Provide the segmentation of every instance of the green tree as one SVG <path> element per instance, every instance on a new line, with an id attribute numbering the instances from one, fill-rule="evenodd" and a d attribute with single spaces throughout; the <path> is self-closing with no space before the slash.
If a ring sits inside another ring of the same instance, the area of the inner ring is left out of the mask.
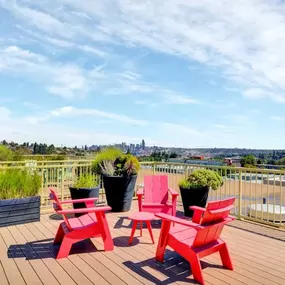
<path id="1" fill-rule="evenodd" d="M 14 159 L 14 154 L 12 150 L 11 150 L 7 147 L 3 145 L 0 145 L 0 161 L 10 161 Z"/>
<path id="2" fill-rule="evenodd" d="M 177 156 L 178 156 L 176 152 L 171 152 L 169 158 L 177 158 Z"/>
<path id="3" fill-rule="evenodd" d="M 256 158 L 254 155 L 248 155 L 243 157 L 242 157 L 240 161 L 242 167 L 249 166 L 256 166 L 257 163 Z"/>

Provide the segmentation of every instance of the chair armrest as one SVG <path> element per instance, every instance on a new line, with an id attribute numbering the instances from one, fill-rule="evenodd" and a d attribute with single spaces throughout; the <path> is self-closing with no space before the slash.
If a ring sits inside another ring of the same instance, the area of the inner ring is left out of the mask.
<path id="1" fill-rule="evenodd" d="M 194 211 L 206 212 L 204 211 L 206 211 L 206 209 L 198 206 L 191 206 L 188 208 Z"/>
<path id="2" fill-rule="evenodd" d="M 111 210 L 111 207 L 107 206 L 102 206 L 104 207 L 95 207 L 75 209 L 69 209 L 57 211 L 58 214 L 67 214 L 84 213 L 88 213 L 103 212 Z"/>
<path id="3" fill-rule="evenodd" d="M 204 228 L 204 227 L 198 224 L 191 222 L 190 221 L 179 218 L 166 214 L 162 213 L 157 213 L 159 214 L 155 214 L 155 216 L 162 219 L 163 220 L 170 222 L 176 223 L 184 226 L 191 227 L 198 230 L 199 229 Z"/>
<path id="4" fill-rule="evenodd" d="M 63 204 L 76 203 L 81 203 L 90 202 L 94 201 L 94 202 L 98 200 L 97 196 L 96 198 L 86 198 L 80 199 L 68 200 L 62 201 L 59 203 Z"/>
<path id="5" fill-rule="evenodd" d="M 222 213 L 226 211 L 229 211 L 234 208 L 234 205 L 231 205 L 223 208 L 212 210 L 208 210 L 208 212 L 212 213 L 210 214 L 215 214 Z"/>
<path id="6" fill-rule="evenodd" d="M 172 196 L 178 196 L 179 195 L 178 192 L 171 188 L 168 189 Z"/>
<path id="7" fill-rule="evenodd" d="M 137 196 L 142 196 L 144 194 L 144 190 L 145 189 L 142 188 L 138 189 L 138 191 L 136 193 Z"/>
<path id="8" fill-rule="evenodd" d="M 200 224 L 201 222 L 202 216 L 204 212 L 205 214 L 206 209 L 201 207 L 195 206 L 191 206 L 188 208 L 194 211 L 192 219 L 193 222 Z"/>

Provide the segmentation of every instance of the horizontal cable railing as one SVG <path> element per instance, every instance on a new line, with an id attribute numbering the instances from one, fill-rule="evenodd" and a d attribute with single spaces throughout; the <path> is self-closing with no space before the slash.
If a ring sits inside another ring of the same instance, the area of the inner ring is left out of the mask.
<path id="1" fill-rule="evenodd" d="M 242 218 L 277 226 L 285 227 L 285 171 L 272 169 L 247 168 L 223 166 L 201 165 L 177 163 L 157 162 L 142 162 L 138 176 L 136 190 L 143 185 L 143 178 L 145 175 L 162 174 L 168 175 L 169 186 L 179 192 L 179 181 L 196 169 L 210 169 L 218 172 L 223 178 L 223 185 L 216 191 L 211 190 L 209 196 L 209 201 L 235 196 L 236 198 L 236 205 L 233 212 L 238 218 Z M 73 184 L 78 175 L 92 172 L 92 160 L 85 160 L 43 161 L 18 161 L 0 162 L 0 171 L 11 168 L 24 169 L 31 171 L 36 171 L 41 177 L 42 184 L 40 191 L 42 207 L 45 208 L 50 206 L 50 202 L 48 199 L 49 187 L 54 187 L 63 200 L 70 197 L 69 186 Z M 101 187 L 99 202 L 105 203 L 104 189 Z"/>

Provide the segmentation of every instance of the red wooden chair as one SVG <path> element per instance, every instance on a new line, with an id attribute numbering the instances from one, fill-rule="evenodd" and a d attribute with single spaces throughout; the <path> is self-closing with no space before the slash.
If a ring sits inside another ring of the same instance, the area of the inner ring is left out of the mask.
<path id="1" fill-rule="evenodd" d="M 233 198 L 227 198 L 227 199 L 208 202 L 206 208 L 204 208 L 196 206 L 190 206 L 190 209 L 194 211 L 192 219 L 192 222 L 199 224 L 203 223 L 207 223 L 208 220 L 212 222 L 216 220 L 218 220 L 228 216 L 230 213 L 230 211 L 233 207 L 235 201 L 235 197 L 231 197 Z M 213 214 L 213 210 L 223 209 L 227 209 L 225 208 L 228 207 L 228 211 L 223 212 L 223 216 L 217 214 Z"/>
<path id="2" fill-rule="evenodd" d="M 108 206 L 104 207 L 94 207 L 94 201 L 98 198 L 79 199 L 75 200 L 59 201 L 57 194 L 54 190 L 50 189 L 50 199 L 54 201 L 54 208 L 57 213 L 62 215 L 64 220 L 59 226 L 56 236 L 54 240 L 54 244 L 61 243 L 59 251 L 56 258 L 58 259 L 67 257 L 73 244 L 86 239 L 93 237 L 100 237 L 103 239 L 105 251 L 112 251 L 114 246 L 112 238 L 110 232 L 105 214 L 105 211 L 111 210 L 111 207 Z M 63 204 L 68 204 L 71 203 L 85 203 L 87 208 L 77 209 L 70 209 L 64 210 L 62 207 Z M 70 214 L 74 214 L 77 213 L 87 213 L 77 218 L 68 218 L 67 215 Z"/>
<path id="3" fill-rule="evenodd" d="M 164 258 L 164 254 L 166 246 L 170 247 L 183 257 L 190 263 L 194 279 L 201 284 L 205 284 L 202 273 L 200 259 L 213 253 L 219 252 L 222 260 L 223 266 L 228 269 L 233 270 L 233 266 L 230 257 L 226 243 L 220 238 L 221 233 L 225 224 L 234 220 L 234 217 L 229 216 L 229 211 L 235 206 L 231 205 L 223 208 L 210 210 L 210 209 L 206 211 L 204 217 L 201 219 L 200 224 L 161 213 L 155 215 L 162 219 L 162 227 L 156 253 L 156 261 L 163 262 Z M 175 226 L 171 225 L 175 222 Z"/>
<path id="4" fill-rule="evenodd" d="M 178 193 L 172 189 L 168 188 L 168 175 L 152 175 L 150 176 L 144 176 L 144 188 L 138 190 L 137 192 L 139 211 L 142 211 L 154 213 L 165 213 L 174 216 L 176 215 L 176 205 L 177 201 Z M 169 200 L 169 191 L 171 195 L 171 202 L 167 201 Z M 142 198 L 144 194 L 144 199 Z"/>

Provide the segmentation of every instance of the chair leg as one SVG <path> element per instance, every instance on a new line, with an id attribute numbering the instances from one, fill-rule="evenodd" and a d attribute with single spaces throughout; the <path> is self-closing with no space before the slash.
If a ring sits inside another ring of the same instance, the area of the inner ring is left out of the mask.
<path id="1" fill-rule="evenodd" d="M 96 215 L 96 217 L 101 228 L 101 235 L 103 240 L 104 246 L 104 250 L 107 251 L 111 251 L 114 249 L 114 245 L 112 237 L 110 231 L 107 221 L 106 216 L 104 212 L 97 212 Z"/>
<path id="2" fill-rule="evenodd" d="M 151 237 L 152 243 L 154 244 L 155 243 L 154 240 L 151 226 L 151 222 L 150 221 L 146 221 L 146 224 Z"/>
<path id="3" fill-rule="evenodd" d="M 68 257 L 70 251 L 72 246 L 73 242 L 72 240 L 66 237 L 64 237 L 61 244 L 60 248 L 57 255 L 56 259 L 59 259 Z"/>
<path id="4" fill-rule="evenodd" d="M 233 267 L 231 259 L 229 253 L 228 249 L 226 244 L 224 244 L 221 248 L 219 252 L 221 257 L 222 263 L 225 269 L 226 268 L 230 270 L 233 270 Z"/>
<path id="5" fill-rule="evenodd" d="M 163 221 L 162 224 L 160 235 L 157 247 L 156 254 L 156 260 L 162 263 L 164 261 L 164 257 L 165 249 L 167 245 L 168 240 L 168 236 L 171 223 L 172 222 L 167 221 Z"/>
<path id="6" fill-rule="evenodd" d="M 143 223 L 144 222 L 140 221 L 140 236 L 142 236 L 142 229 Z"/>
<path id="7" fill-rule="evenodd" d="M 130 237 L 128 243 L 130 246 L 132 243 L 132 242 L 134 235 L 137 225 L 138 221 L 133 221 L 133 225 Z"/>
<path id="8" fill-rule="evenodd" d="M 191 258 L 188 259 L 189 263 L 190 261 L 191 269 L 192 273 L 195 280 L 201 284 L 203 285 L 205 284 L 204 279 L 202 274 L 202 270 L 200 261 L 198 256 L 196 255 L 191 255 Z"/>
<path id="9" fill-rule="evenodd" d="M 61 225 L 59 225 L 55 238 L 53 242 L 53 244 L 56 244 L 61 243 L 64 237 L 64 233 L 63 229 Z"/>

